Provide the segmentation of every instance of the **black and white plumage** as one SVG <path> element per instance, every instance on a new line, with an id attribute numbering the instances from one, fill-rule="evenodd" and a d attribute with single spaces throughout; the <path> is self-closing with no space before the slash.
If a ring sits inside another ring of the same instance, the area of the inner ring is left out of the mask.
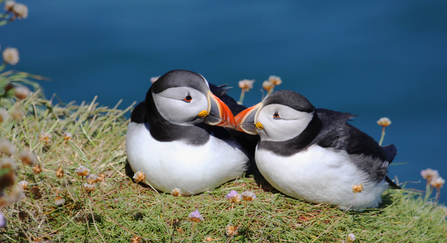
<path id="1" fill-rule="evenodd" d="M 311 202 L 338 205 L 342 208 L 349 208 L 359 210 L 371 207 L 377 207 L 381 201 L 381 195 L 388 188 L 400 188 L 387 177 L 388 166 L 393 160 L 397 151 L 395 145 L 380 146 L 373 138 L 346 122 L 354 116 L 348 113 L 344 113 L 323 109 L 317 109 L 304 97 L 296 92 L 283 90 L 272 93 L 262 102 L 239 113 L 235 118 L 239 130 L 252 134 L 259 134 L 261 140 L 256 147 L 255 160 L 259 170 L 266 180 L 278 190 L 289 196 Z M 363 191 L 356 194 L 352 192 L 352 186 L 363 184 Z"/>
<path id="2" fill-rule="evenodd" d="M 235 123 L 233 115 L 229 107 L 225 104 L 210 91 L 210 86 L 204 77 L 196 73 L 183 70 L 173 70 L 160 77 L 148 90 L 145 101 L 137 105 L 131 115 L 131 121 L 128 127 L 126 142 L 127 155 L 130 166 L 134 172 L 141 171 L 146 174 L 146 181 L 158 190 L 169 192 L 178 187 L 184 195 L 197 194 L 216 187 L 225 182 L 240 176 L 246 171 L 248 165 L 249 157 L 241 146 L 228 132 L 224 127 L 234 127 Z M 214 90 L 219 90 L 217 86 L 212 86 Z"/>

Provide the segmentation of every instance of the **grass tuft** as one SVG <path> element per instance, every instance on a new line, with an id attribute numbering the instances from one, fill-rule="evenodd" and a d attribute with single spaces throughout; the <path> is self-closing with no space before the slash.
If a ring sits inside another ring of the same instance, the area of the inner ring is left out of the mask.
<path id="1" fill-rule="evenodd" d="M 271 190 L 263 190 L 252 177 L 242 178 L 229 182 L 214 190 L 190 197 L 178 197 L 164 193 L 159 194 L 148 187 L 133 182 L 125 173 L 126 154 L 125 149 L 125 137 L 128 121 L 123 115 L 133 107 L 123 110 L 104 107 L 94 101 L 80 104 L 54 105 L 36 92 L 18 103 L 28 115 L 21 121 L 10 120 L 0 127 L 0 135 L 16 145 L 16 155 L 11 156 L 17 163 L 17 181 L 28 181 L 29 185 L 25 192 L 25 197 L 0 209 L 7 219 L 7 227 L 0 230 L 0 242 L 23 242 L 38 241 L 61 242 L 180 242 L 185 241 L 204 242 L 344 242 L 350 233 L 354 234 L 357 242 L 439 242 L 447 239 L 446 208 L 424 199 L 422 194 L 411 189 L 389 190 L 383 196 L 384 203 L 378 208 L 359 212 L 344 211 L 326 204 L 313 204 L 290 198 Z M 22 165 L 18 156 L 20 151 L 33 151 L 42 167 L 42 172 L 35 174 L 30 166 Z M 256 194 L 254 201 L 231 203 L 224 197 L 232 190 L 239 192 L 250 191 Z M 84 165 L 93 175 L 104 175 L 104 181 L 87 181 L 85 176 L 79 176 L 74 170 Z M 195 210 L 199 211 L 204 220 L 192 223 L 187 217 Z M 91 191 L 86 189 L 85 185 L 95 185 Z M 227 233 L 227 225 L 232 227 L 231 234 Z M 51 134 L 42 140 L 42 133 Z M 6 189 L 5 195 L 11 191 L 12 187 Z M 67 132 L 73 136 L 67 137 Z"/>

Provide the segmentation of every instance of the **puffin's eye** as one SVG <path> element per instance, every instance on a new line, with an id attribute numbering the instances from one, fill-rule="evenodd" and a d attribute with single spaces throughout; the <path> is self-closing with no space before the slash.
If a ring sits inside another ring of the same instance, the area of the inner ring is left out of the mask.
<path id="1" fill-rule="evenodd" d="M 281 118 L 278 113 L 277 110 L 273 115 L 273 119 L 280 119 Z"/>
<path id="2" fill-rule="evenodd" d="M 192 100 L 192 98 L 190 94 L 188 94 L 183 100 L 186 102 L 190 103 Z"/>

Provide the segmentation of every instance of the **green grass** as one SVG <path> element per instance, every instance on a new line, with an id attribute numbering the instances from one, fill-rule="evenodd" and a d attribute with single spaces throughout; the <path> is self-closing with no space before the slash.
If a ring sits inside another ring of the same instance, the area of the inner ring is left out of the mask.
<path id="1" fill-rule="evenodd" d="M 350 232 L 356 236 L 356 242 L 441 242 L 447 239 L 446 209 L 424 200 L 420 193 L 409 189 L 387 191 L 383 196 L 384 203 L 378 208 L 359 212 L 344 211 L 326 204 L 313 204 L 287 197 L 264 185 L 258 185 L 251 176 L 229 182 L 214 190 L 190 197 L 175 197 L 169 194 L 155 192 L 148 187 L 133 182 L 125 173 L 126 154 L 125 149 L 125 137 L 128 121 L 122 115 L 131 108 L 125 110 L 103 107 L 94 102 L 78 105 L 54 105 L 36 94 L 13 105 L 22 106 L 28 115 L 23 121 L 10 121 L 0 127 L 1 137 L 9 139 L 17 148 L 16 154 L 25 149 L 34 151 L 43 167 L 43 172 L 36 175 L 29 166 L 25 167 L 17 161 L 17 181 L 27 180 L 30 184 L 24 198 L 0 209 L 8 220 L 7 228 L 0 229 L 0 242 L 28 242 L 37 241 L 62 242 L 130 242 L 134 236 L 141 237 L 141 242 L 203 242 L 209 240 L 217 242 L 343 242 Z M 105 181 L 97 183 L 97 189 L 88 194 L 82 189 L 85 179 L 76 175 L 75 169 L 82 165 L 88 168 L 95 174 L 104 173 Z M 257 198 L 252 202 L 231 205 L 224 196 L 232 190 L 254 192 Z M 198 209 L 205 220 L 194 225 L 188 219 L 188 214 Z M 226 236 L 225 227 L 231 223 L 238 227 L 239 234 L 233 237 Z M 49 132 L 52 136 L 51 141 L 46 143 L 40 139 L 40 132 Z M 63 178 L 56 177 L 55 172 L 60 166 L 66 174 Z M 59 194 L 66 202 L 60 206 L 56 206 L 55 199 Z M 72 139 L 64 141 L 63 132 L 73 133 Z M 18 161 L 17 155 L 12 155 L 13 160 Z"/>

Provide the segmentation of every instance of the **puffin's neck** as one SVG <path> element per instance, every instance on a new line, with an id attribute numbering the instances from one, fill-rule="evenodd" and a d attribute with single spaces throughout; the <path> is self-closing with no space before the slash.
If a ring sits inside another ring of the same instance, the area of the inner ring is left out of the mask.
<path id="1" fill-rule="evenodd" d="M 315 109 L 312 120 L 310 121 L 308 125 L 302 133 L 296 137 L 286 141 L 274 142 L 276 141 L 260 141 L 258 145 L 257 149 L 262 149 L 271 151 L 276 154 L 282 156 L 290 156 L 310 146 L 321 130 L 322 126 L 322 121 L 318 118 L 317 112 Z"/>
<path id="2" fill-rule="evenodd" d="M 184 126 L 173 124 L 163 118 L 157 109 L 154 102 L 151 89 L 148 90 L 146 97 L 146 112 L 147 120 L 149 124 L 149 130 L 153 138 L 161 142 L 167 142 L 183 140 L 188 144 L 195 145 L 201 145 L 206 143 L 209 139 L 209 133 L 205 130 L 197 126 Z"/>

